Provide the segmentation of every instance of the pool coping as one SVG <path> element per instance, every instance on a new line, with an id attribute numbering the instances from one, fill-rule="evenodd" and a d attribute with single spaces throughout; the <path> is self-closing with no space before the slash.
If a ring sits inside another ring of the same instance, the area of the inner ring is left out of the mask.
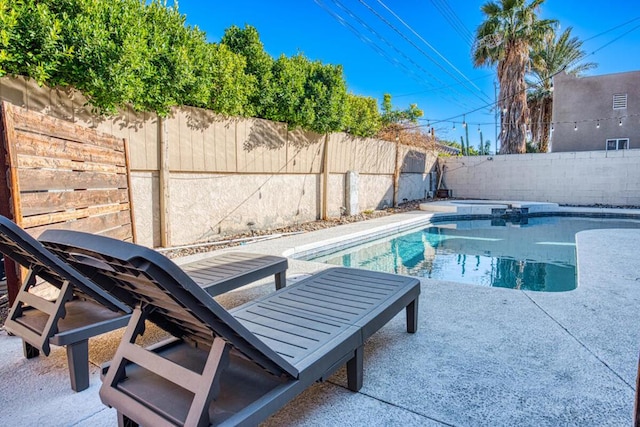
<path id="1" fill-rule="evenodd" d="M 468 200 L 449 200 L 428 202 L 420 204 L 420 210 L 428 212 L 439 213 L 439 212 L 463 215 L 491 215 L 495 212 L 504 213 L 513 211 L 518 213 L 523 212 L 531 214 L 549 212 L 556 212 L 560 209 L 559 204 L 550 202 L 513 201 L 507 200 L 489 200 L 472 199 Z"/>
<path id="2" fill-rule="evenodd" d="M 487 219 L 496 219 L 496 215 L 481 213 L 426 212 L 422 210 L 423 214 L 415 217 L 406 219 L 392 223 L 388 223 L 326 239 L 303 244 L 287 248 L 282 251 L 282 256 L 304 261 L 313 261 L 308 258 L 321 256 L 353 246 L 384 238 L 389 236 L 432 224 L 445 221 Z M 612 218 L 629 219 L 640 219 L 640 210 L 617 208 L 566 207 L 558 206 L 555 210 L 545 209 L 532 212 L 525 216 L 532 218 L 557 216 L 570 217 Z M 491 204 L 485 206 L 504 206 L 499 203 Z M 526 202 L 518 202 L 522 206 L 528 206 Z M 368 223 L 373 223 L 377 220 L 369 220 Z"/>

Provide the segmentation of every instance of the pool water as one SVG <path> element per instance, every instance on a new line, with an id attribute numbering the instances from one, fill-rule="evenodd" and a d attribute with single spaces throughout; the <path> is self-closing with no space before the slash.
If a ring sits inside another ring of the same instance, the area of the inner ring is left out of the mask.
<path id="1" fill-rule="evenodd" d="M 592 229 L 617 228 L 640 228 L 640 220 L 626 219 L 613 219 L 557 216 L 549 217 L 525 218 L 515 222 L 500 220 L 469 220 L 435 223 L 427 227 L 359 245 L 313 259 L 320 262 L 434 279 L 497 287 L 536 291 L 559 292 L 576 289 L 576 263 L 575 236 L 577 232 Z"/>

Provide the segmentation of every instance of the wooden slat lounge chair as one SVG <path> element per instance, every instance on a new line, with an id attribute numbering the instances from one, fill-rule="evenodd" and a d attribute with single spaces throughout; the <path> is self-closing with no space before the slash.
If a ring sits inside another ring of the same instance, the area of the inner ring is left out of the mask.
<path id="1" fill-rule="evenodd" d="M 178 266 L 157 252 L 129 243 L 84 233 L 50 230 L 40 236 L 43 244 L 123 301 L 135 309 L 124 336 L 105 375 L 99 394 L 104 404 L 117 408 L 119 425 L 255 425 L 283 406 L 315 381 L 325 379 L 346 363 L 348 389 L 359 391 L 363 380 L 363 346 L 365 340 L 402 310 L 406 309 L 408 333 L 417 330 L 419 282 L 416 278 L 345 268 L 332 268 L 229 311 L 220 306 Z M 146 319 L 174 335 L 174 339 L 145 350 L 135 344 L 136 337 L 142 333 Z"/>
<path id="2" fill-rule="evenodd" d="M 88 339 L 127 325 L 131 308 L 118 300 L 47 250 L 40 243 L 12 221 L 0 215 L 0 251 L 28 270 L 22 285 L 5 323 L 6 330 L 23 339 L 23 351 L 26 358 L 35 358 L 41 351 L 49 356 L 51 344 L 66 347 L 72 389 L 79 392 L 89 387 Z M 286 279 L 287 259 L 282 257 L 245 253 L 228 253 L 189 263 L 183 267 L 192 278 L 212 296 L 224 293 L 273 274 L 277 290 L 285 286 Z M 60 289 L 59 297 L 53 302 L 29 291 L 36 283 L 37 276 Z"/>
<path id="3" fill-rule="evenodd" d="M 11 308 L 4 326 L 7 331 L 22 338 L 25 358 L 32 358 L 38 356 L 41 350 L 47 356 L 50 352 L 50 345 L 66 346 L 68 364 L 72 390 L 81 391 L 89 387 L 88 339 L 92 337 L 127 325 L 132 310 L 43 247 L 40 243 L 21 228 L 5 217 L 0 216 L 0 252 L 28 270 L 15 300 Z M 30 288 L 35 285 L 38 277 L 59 289 L 59 294 L 54 302 L 29 292 Z"/>

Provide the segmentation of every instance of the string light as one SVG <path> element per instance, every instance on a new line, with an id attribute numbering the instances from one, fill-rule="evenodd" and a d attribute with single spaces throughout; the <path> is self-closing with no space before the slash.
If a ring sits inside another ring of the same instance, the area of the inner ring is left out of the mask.
<path id="1" fill-rule="evenodd" d="M 448 123 L 452 123 L 452 129 L 456 131 L 457 125 L 461 123 L 463 128 L 467 128 L 467 126 L 477 126 L 480 132 L 483 125 L 494 125 L 494 122 L 466 122 L 466 114 L 463 114 L 463 121 L 461 122 L 454 121 L 450 118 L 446 120 L 429 119 L 425 118 L 419 120 L 423 120 L 428 123 L 409 127 L 410 129 L 415 128 L 425 128 L 429 129 L 436 126 L 440 123 L 444 124 Z M 623 127 L 623 121 L 626 119 L 640 117 L 640 113 L 636 113 L 616 118 L 612 117 L 607 117 L 579 120 L 580 123 L 588 123 L 595 124 L 596 129 L 600 129 L 601 121 L 604 122 L 618 120 L 618 125 Z M 550 127 L 550 131 L 553 132 L 556 124 L 569 125 L 572 121 L 558 121 L 554 122 L 548 121 L 533 122 L 524 123 L 528 132 L 532 130 L 534 126 L 546 125 Z M 500 128 L 502 133 L 506 133 L 506 127 L 510 124 L 504 120 Z M 578 131 L 577 120 L 573 122 L 574 124 L 574 131 Z M 435 125 L 432 125 L 432 120 Z"/>

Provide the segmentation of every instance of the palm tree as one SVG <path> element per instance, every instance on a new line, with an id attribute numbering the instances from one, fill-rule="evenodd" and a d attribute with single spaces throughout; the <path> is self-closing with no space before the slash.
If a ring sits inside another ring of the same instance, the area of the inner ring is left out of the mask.
<path id="1" fill-rule="evenodd" d="M 553 76 L 561 72 L 576 76 L 580 76 L 583 72 L 597 67 L 597 63 L 589 62 L 582 62 L 588 54 L 582 49 L 582 41 L 575 37 L 571 37 L 572 28 L 568 27 L 558 38 L 555 34 L 548 34 L 542 45 L 533 49 L 530 56 L 531 62 L 531 68 L 526 82 L 528 89 L 527 100 L 531 116 L 531 126 L 532 140 L 539 152 L 547 152 L 549 140 L 553 103 L 552 99 L 553 87 Z"/>
<path id="2" fill-rule="evenodd" d="M 529 4 L 525 4 L 525 0 L 499 0 L 499 2 L 490 1 L 480 8 L 487 18 L 478 28 L 476 34 L 476 42 L 472 50 L 473 60 L 476 67 L 497 65 L 499 92 L 498 108 L 502 111 L 502 131 L 500 137 L 501 147 L 500 154 L 521 153 L 526 152 L 526 125 L 528 117 L 525 76 L 529 62 L 530 49 L 542 41 L 547 33 L 551 31 L 556 20 L 539 20 L 536 13 L 543 0 L 532 0 Z"/>

